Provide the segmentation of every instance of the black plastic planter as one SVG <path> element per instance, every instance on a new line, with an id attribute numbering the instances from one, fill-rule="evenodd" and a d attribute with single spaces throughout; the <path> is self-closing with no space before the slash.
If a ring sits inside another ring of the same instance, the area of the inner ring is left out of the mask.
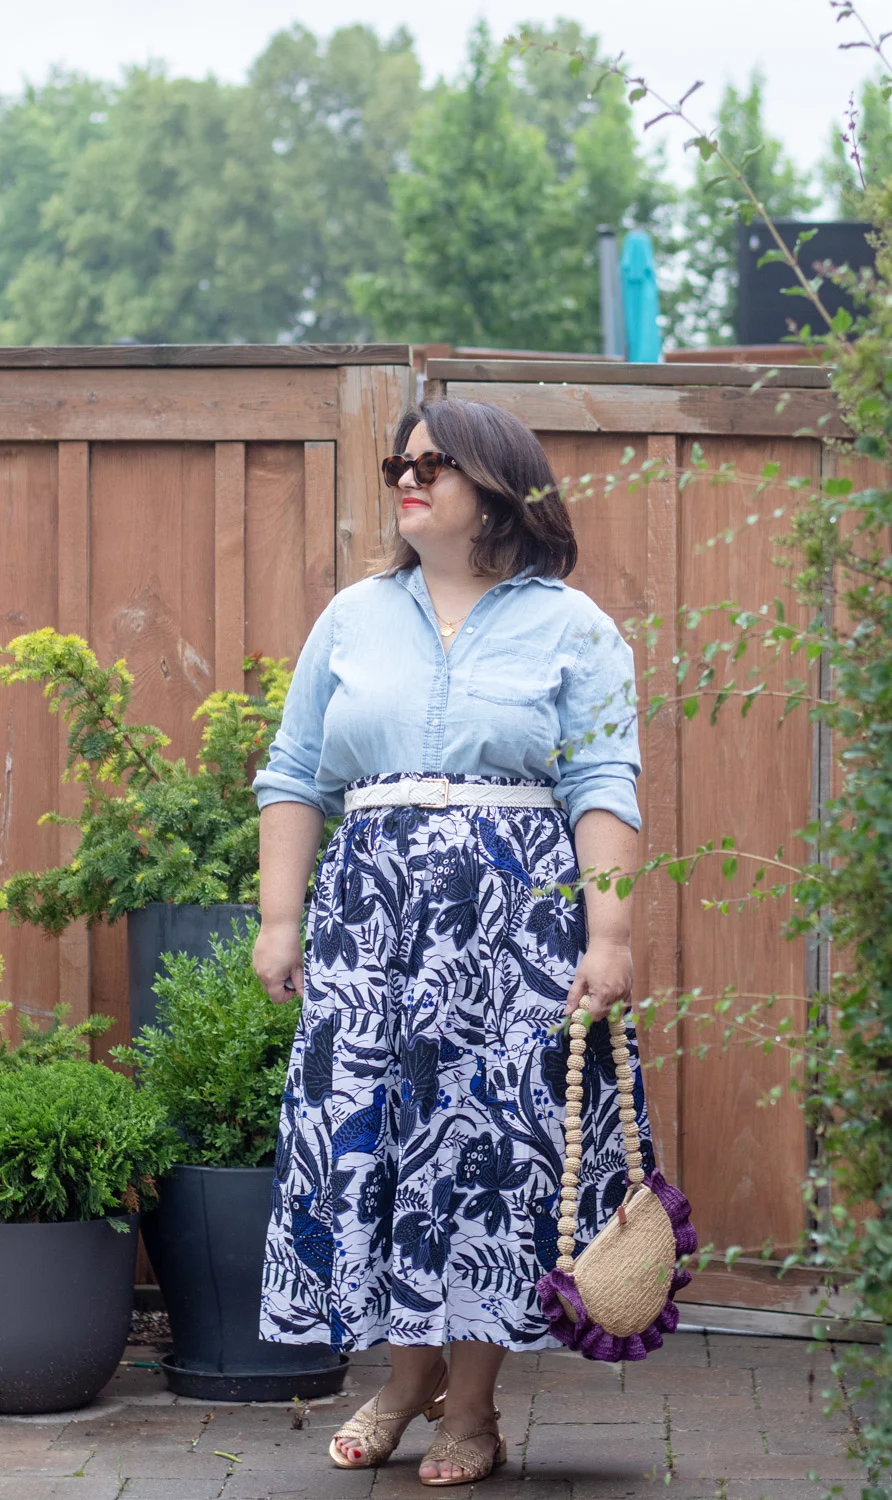
<path id="1" fill-rule="evenodd" d="M 130 1016 L 131 1036 L 135 1036 L 143 1025 L 157 1024 L 157 1000 L 152 987 L 161 968 L 161 954 L 165 952 L 183 952 L 202 960 L 211 956 L 210 938 L 215 932 L 225 939 L 231 938 L 233 918 L 243 932 L 248 918 L 259 914 L 256 906 L 244 904 L 218 904 L 207 907 L 169 903 L 151 903 L 144 908 L 128 914 L 127 923 Z"/>
<path id="2" fill-rule="evenodd" d="M 176 1394 L 210 1400 L 269 1401 L 316 1397 L 337 1392 L 342 1385 L 349 1360 L 323 1345 L 278 1344 L 261 1341 L 258 1334 L 262 1269 L 273 1174 L 272 1168 L 225 1168 L 179 1166 L 161 1183 L 159 1207 L 143 1218 L 143 1236 L 170 1319 L 174 1353 L 162 1361 L 169 1386 Z"/>
<path id="3" fill-rule="evenodd" d="M 23 1415 L 70 1410 L 90 1403 L 113 1376 L 124 1351 L 130 1328 L 137 1243 L 137 1215 L 126 1218 L 127 1232 L 120 1232 L 104 1220 L 51 1224 L 0 1224 L 0 1414 Z"/>

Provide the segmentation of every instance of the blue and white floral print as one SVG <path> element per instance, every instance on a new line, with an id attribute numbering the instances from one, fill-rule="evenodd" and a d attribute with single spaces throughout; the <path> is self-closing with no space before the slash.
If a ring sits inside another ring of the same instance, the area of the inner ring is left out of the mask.
<path id="1" fill-rule="evenodd" d="M 405 808 L 351 814 L 341 825 L 322 862 L 309 922 L 305 998 L 284 1098 L 263 1287 L 261 1337 L 280 1342 L 325 1342 L 335 1349 L 361 1349 L 386 1339 L 403 1346 L 478 1339 L 516 1350 L 554 1346 L 534 1288 L 537 1279 L 554 1265 L 557 1253 L 557 1204 L 562 1167 L 566 1042 L 549 1031 L 560 1018 L 585 939 L 583 906 L 546 887 L 573 882 L 577 873 L 566 818 L 560 810 L 500 810 L 497 789 L 506 779 L 491 778 L 494 806 L 440 811 Z M 614 1067 L 606 1022 L 593 1027 L 585 1058 L 580 1223 L 587 1241 L 622 1199 L 625 1172 Z M 638 1112 L 648 1170 L 653 1158 L 631 1026 Z"/>

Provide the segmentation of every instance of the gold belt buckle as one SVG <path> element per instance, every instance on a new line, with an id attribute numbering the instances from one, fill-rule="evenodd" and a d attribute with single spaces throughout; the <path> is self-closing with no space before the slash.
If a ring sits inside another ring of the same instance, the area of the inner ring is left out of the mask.
<path id="1" fill-rule="evenodd" d="M 446 809 L 449 804 L 450 781 L 447 777 L 432 779 L 425 778 L 417 784 L 419 791 L 424 787 L 426 790 L 436 788 L 436 792 L 432 792 L 430 796 L 419 797 L 413 800 L 416 806 L 439 810 Z"/>

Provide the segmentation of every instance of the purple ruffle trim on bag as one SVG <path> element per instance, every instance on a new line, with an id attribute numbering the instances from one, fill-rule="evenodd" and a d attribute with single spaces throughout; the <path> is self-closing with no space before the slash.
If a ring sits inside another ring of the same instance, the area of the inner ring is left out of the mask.
<path id="1" fill-rule="evenodd" d="M 689 1271 L 676 1269 L 669 1287 L 665 1304 L 657 1318 L 642 1332 L 623 1337 L 609 1334 L 598 1324 L 591 1321 L 572 1276 L 555 1268 L 537 1282 L 537 1290 L 543 1310 L 549 1322 L 551 1334 L 567 1347 L 581 1353 L 585 1358 L 610 1362 L 644 1360 L 648 1353 L 662 1346 L 664 1333 L 675 1333 L 679 1320 L 679 1312 L 672 1299 L 676 1292 L 689 1284 L 691 1277 Z M 676 1252 L 678 1256 L 694 1254 L 698 1244 L 696 1232 L 690 1221 L 690 1204 L 681 1190 L 666 1182 L 661 1173 L 656 1171 L 644 1182 L 658 1198 L 669 1218 L 675 1235 Z M 570 1320 L 559 1298 L 558 1293 L 576 1310 L 578 1320 L 575 1324 Z"/>

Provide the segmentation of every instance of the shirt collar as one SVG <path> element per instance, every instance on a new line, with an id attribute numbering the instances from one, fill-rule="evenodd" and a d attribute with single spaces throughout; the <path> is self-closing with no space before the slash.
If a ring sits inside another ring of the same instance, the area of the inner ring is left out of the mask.
<path id="1" fill-rule="evenodd" d="M 563 580 L 554 577 L 550 577 L 529 573 L 523 573 L 504 581 L 505 586 L 515 587 L 535 582 L 547 587 L 562 589 L 565 587 Z"/>
<path id="2" fill-rule="evenodd" d="M 502 581 L 501 587 L 517 587 L 536 582 L 548 587 L 563 589 L 565 585 L 563 580 L 524 572 Z M 415 590 L 422 580 L 420 563 L 402 570 L 394 576 L 403 588 Z"/>

